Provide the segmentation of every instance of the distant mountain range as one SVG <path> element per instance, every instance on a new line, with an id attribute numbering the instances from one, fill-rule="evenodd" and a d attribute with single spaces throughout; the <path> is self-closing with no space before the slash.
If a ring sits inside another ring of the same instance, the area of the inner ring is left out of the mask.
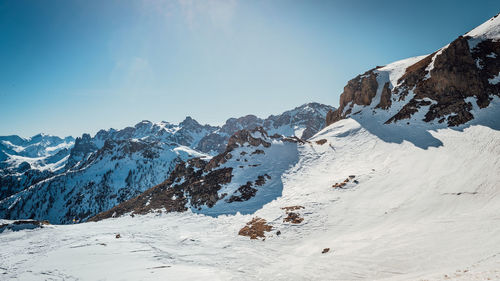
<path id="1" fill-rule="evenodd" d="M 145 190 L 162 182 L 167 179 L 178 163 L 196 157 L 209 158 L 225 151 L 228 140 L 236 132 L 243 129 L 252 130 L 260 126 L 270 135 L 294 136 L 305 139 L 310 137 L 324 127 L 326 114 L 333 107 L 317 103 L 308 103 L 278 115 L 272 115 L 265 119 L 250 115 L 238 118 L 229 118 L 222 127 L 200 124 L 189 116 L 179 124 L 172 124 L 167 122 L 153 123 L 149 121 L 142 121 L 134 126 L 118 130 L 113 129 L 101 130 L 93 137 L 86 133 L 75 139 L 69 137 L 62 139 L 58 137 L 41 134 L 28 139 L 12 136 L 0 137 L 0 218 L 28 218 L 47 219 L 54 223 L 70 223 L 73 219 L 84 220 L 138 195 Z"/>

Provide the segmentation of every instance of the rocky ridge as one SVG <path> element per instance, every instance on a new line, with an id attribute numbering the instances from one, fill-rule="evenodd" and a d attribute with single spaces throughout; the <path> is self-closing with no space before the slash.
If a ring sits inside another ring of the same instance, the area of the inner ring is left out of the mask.
<path id="1" fill-rule="evenodd" d="M 376 114 L 385 116 L 385 124 L 400 122 L 405 122 L 414 117 L 426 123 L 441 124 L 448 126 L 458 126 L 466 123 L 474 118 L 473 109 L 486 109 L 495 98 L 500 98 L 500 58 L 500 17 L 497 15 L 480 26 L 432 54 L 396 62 L 383 67 L 374 68 L 360 75 L 349 81 L 340 97 L 340 105 L 337 110 L 329 112 L 326 119 L 328 125 L 342 119 L 354 116 L 364 110 L 371 111 Z"/>

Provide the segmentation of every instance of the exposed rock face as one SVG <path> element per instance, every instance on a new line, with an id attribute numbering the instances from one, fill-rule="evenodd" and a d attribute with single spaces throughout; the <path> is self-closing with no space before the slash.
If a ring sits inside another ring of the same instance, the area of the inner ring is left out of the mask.
<path id="1" fill-rule="evenodd" d="M 259 147 L 257 146 L 261 145 L 264 147 L 270 147 L 271 143 L 265 140 L 268 136 L 267 132 L 265 131 L 263 127 L 257 127 L 250 131 L 248 130 L 241 130 L 237 132 L 229 138 L 227 145 L 226 151 L 231 151 L 235 148 L 243 145 L 248 142 L 251 146 Z"/>
<path id="2" fill-rule="evenodd" d="M 500 41 L 496 38 L 499 34 L 487 36 L 476 30 L 459 37 L 447 46 L 432 54 L 405 66 L 403 74 L 396 78 L 393 72 L 397 63 L 381 68 L 373 69 L 349 81 L 340 98 L 340 107 L 335 111 L 329 112 L 326 119 L 327 125 L 357 113 L 352 112 L 355 104 L 359 110 L 365 108 L 369 110 L 381 109 L 395 112 L 384 122 L 387 124 L 410 118 L 418 112 L 424 113 L 423 122 L 445 123 L 449 126 L 457 126 L 465 123 L 473 119 L 472 109 L 476 106 L 481 109 L 488 106 L 493 95 L 500 97 L 500 83 L 491 82 L 500 72 Z M 494 18 L 484 24 L 490 24 L 485 29 L 498 30 L 500 25 L 498 18 Z M 403 107 L 393 107 L 393 102 L 404 102 Z"/>
<path id="3" fill-rule="evenodd" d="M 267 224 L 266 220 L 258 217 L 254 217 L 251 221 L 246 224 L 238 233 L 238 234 L 242 236 L 247 236 L 251 238 L 249 239 L 256 239 L 260 238 L 265 239 L 265 232 L 270 232 L 273 228 L 271 225 Z"/>
<path id="4" fill-rule="evenodd" d="M 265 141 L 268 136 L 266 131 L 261 127 L 257 127 L 250 131 L 248 130 L 242 130 L 238 131 L 233 135 L 229 139 L 227 143 L 226 148 L 224 152 L 212 158 L 206 166 L 205 169 L 207 171 L 219 166 L 219 165 L 224 164 L 228 160 L 232 158 L 231 152 L 236 148 L 243 145 L 248 143 L 249 145 L 257 147 L 261 145 L 264 147 L 270 147 L 272 143 Z"/>
<path id="5" fill-rule="evenodd" d="M 388 82 L 384 84 L 381 95 L 380 102 L 376 107 L 377 108 L 388 109 L 391 105 L 392 104 L 391 97 L 390 83 Z"/>

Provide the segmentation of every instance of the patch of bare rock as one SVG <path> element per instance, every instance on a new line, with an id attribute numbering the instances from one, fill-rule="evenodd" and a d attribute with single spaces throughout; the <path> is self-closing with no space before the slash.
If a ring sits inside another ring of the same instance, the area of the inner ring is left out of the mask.
<path id="1" fill-rule="evenodd" d="M 315 144 L 322 145 L 324 144 L 328 141 L 325 139 L 321 139 L 314 142 L 317 143 Z"/>
<path id="2" fill-rule="evenodd" d="M 285 222 L 295 224 L 299 224 L 303 222 L 304 218 L 300 216 L 300 214 L 296 211 L 303 209 L 304 209 L 304 207 L 299 205 L 294 206 L 283 207 L 280 209 L 285 210 L 285 211 L 287 215 L 283 220 L 283 222 Z"/>
<path id="3" fill-rule="evenodd" d="M 267 220 L 257 217 L 255 217 L 249 222 L 241 229 L 240 230 L 238 234 L 242 236 L 246 236 L 251 238 L 249 239 L 256 239 L 261 238 L 265 241 L 265 232 L 269 232 L 271 231 L 273 227 L 271 225 L 267 224 Z"/>
<path id="4" fill-rule="evenodd" d="M 301 216 L 297 213 L 293 212 L 291 212 L 287 213 L 288 216 L 283 219 L 283 222 L 286 222 L 294 224 L 299 224 L 303 222 L 304 218 L 300 217 Z"/>

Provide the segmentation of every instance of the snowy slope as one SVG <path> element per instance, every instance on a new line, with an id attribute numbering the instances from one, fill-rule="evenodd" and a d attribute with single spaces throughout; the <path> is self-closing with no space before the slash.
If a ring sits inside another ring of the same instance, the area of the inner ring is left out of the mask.
<path id="1" fill-rule="evenodd" d="M 351 118 L 335 123 L 317 134 L 312 140 L 327 140 L 321 145 L 315 143 L 299 145 L 299 162 L 282 176 L 284 187 L 282 196 L 251 215 L 220 216 L 216 218 L 190 212 L 126 217 L 76 225 L 54 226 L 19 232 L 3 232 L 0 236 L 5 246 L 1 252 L 0 266 L 6 278 L 16 280 L 55 278 L 94 280 L 188 280 L 198 278 L 217 280 L 391 280 L 475 280 L 498 279 L 500 260 L 500 229 L 499 225 L 500 183 L 500 131 L 479 125 L 471 125 L 460 130 L 450 129 L 429 130 L 429 134 L 441 142 L 439 146 L 423 149 L 406 140 L 401 143 L 384 141 Z M 236 235 L 239 229 L 255 215 L 266 219 L 274 228 L 263 242 Z M 293 205 L 305 206 L 299 213 L 305 218 L 301 224 L 283 223 L 284 213 L 280 208 Z M 348 175 L 354 175 L 359 184 L 351 182 L 344 189 L 332 188 L 332 184 L 343 181 Z M 331 248 L 327 254 L 320 254 L 324 248 Z M 119 232 L 120 240 L 114 237 Z"/>
<path id="2" fill-rule="evenodd" d="M 475 41 L 473 46 L 477 46 L 479 42 L 487 40 L 496 40 L 494 41 L 500 40 L 500 18 L 498 13 L 496 16 L 492 18 L 465 34 L 465 36 L 470 36 Z"/>
<path id="3" fill-rule="evenodd" d="M 224 214 L 234 214 L 238 212 L 244 214 L 253 213 L 268 203 L 282 195 L 283 186 L 281 175 L 298 161 L 297 141 L 280 138 L 270 138 L 265 132 L 253 131 L 252 136 L 271 144 L 268 148 L 260 144 L 257 146 L 252 145 L 247 142 L 239 145 L 230 152 L 232 157 L 216 169 L 232 168 L 232 178 L 231 182 L 224 184 L 218 192 L 219 196 L 223 194 L 227 194 L 224 200 L 217 201 L 215 205 L 211 207 L 204 206 L 200 209 L 193 208 L 191 211 L 214 216 L 218 216 Z M 248 199 L 244 198 L 244 192 L 241 192 L 241 187 L 250 182 L 251 184 L 250 188 L 250 193 L 256 192 L 252 197 Z M 260 177 L 263 184 L 257 184 Z"/>

